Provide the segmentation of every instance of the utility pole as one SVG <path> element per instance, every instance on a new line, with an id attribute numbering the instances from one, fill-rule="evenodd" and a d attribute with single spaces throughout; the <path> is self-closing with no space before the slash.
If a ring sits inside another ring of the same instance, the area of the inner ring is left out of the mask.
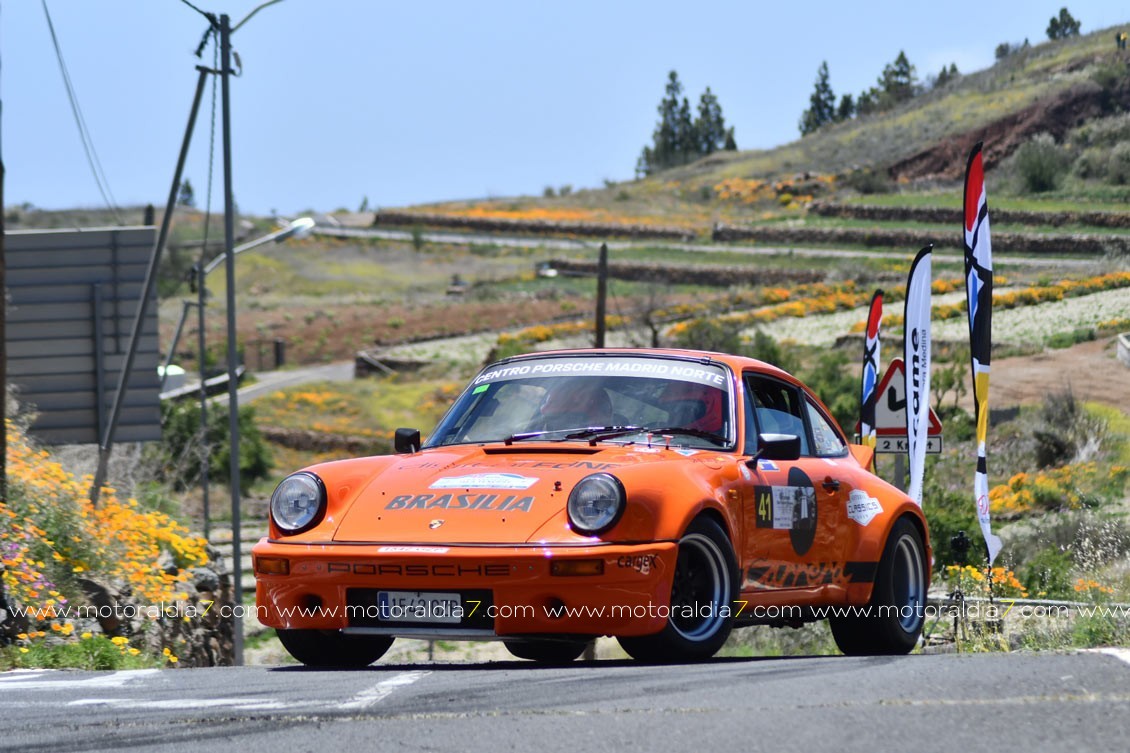
<path id="1" fill-rule="evenodd" d="M 155 287 L 159 262 L 168 237 L 178 191 L 204 87 L 209 70 L 198 67 L 199 75 L 191 110 L 157 240 L 150 261 L 133 325 L 127 353 L 119 375 L 118 383 L 110 415 L 104 427 L 99 449 L 98 463 L 90 493 L 90 499 L 93 505 L 98 505 L 101 489 L 105 482 L 117 426 L 132 370 L 150 297 Z M 100 317 L 102 312 L 95 312 Z"/>
<path id="2" fill-rule="evenodd" d="M 226 261 L 227 345 L 227 368 L 228 372 L 231 509 L 233 592 L 233 662 L 237 667 L 243 664 L 242 604 L 243 600 L 241 550 L 240 443 L 238 407 L 236 309 L 234 235 L 234 205 L 232 183 L 232 168 L 230 89 L 231 65 L 230 17 L 224 13 L 220 18 L 221 64 L 221 83 L 225 210 L 224 228 Z"/>

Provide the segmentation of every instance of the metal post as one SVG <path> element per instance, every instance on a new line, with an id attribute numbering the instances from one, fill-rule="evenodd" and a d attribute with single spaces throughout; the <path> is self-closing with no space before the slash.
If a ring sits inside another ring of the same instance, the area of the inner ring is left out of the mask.
<path id="1" fill-rule="evenodd" d="M 168 236 L 182 174 L 207 76 L 211 71 L 198 65 L 199 77 L 184 138 L 182 144 L 159 233 L 150 261 L 133 325 L 128 351 L 119 376 L 118 384 L 111 410 L 100 444 L 98 464 L 90 493 L 91 502 L 97 506 L 102 486 L 105 482 L 109 458 L 112 450 L 114 437 L 143 326 L 149 299 L 155 286 L 157 268 Z"/>
<path id="2" fill-rule="evenodd" d="M 236 301 L 235 297 L 234 206 L 232 183 L 230 85 L 231 63 L 230 18 L 224 13 L 220 18 L 223 150 L 225 206 L 225 228 L 227 327 L 227 359 L 229 402 L 231 514 L 233 572 L 233 600 L 235 605 L 233 627 L 233 663 L 237 666 L 243 665 L 242 604 L 243 600 L 241 555 L 239 433 L 237 368 Z"/>
<path id="3" fill-rule="evenodd" d="M 596 327 L 595 347 L 600 348 L 605 347 L 607 282 L 608 272 L 608 252 L 607 245 L 602 243 L 599 253 L 595 329 Z"/>
<path id="4" fill-rule="evenodd" d="M 194 272 L 197 276 L 198 346 L 198 359 L 201 437 L 201 477 L 204 539 L 210 541 L 210 516 L 209 493 L 210 458 L 210 444 L 207 403 L 206 370 L 206 349 L 205 310 L 206 300 L 205 277 L 203 270 L 203 257 L 195 267 Z"/>
<path id="5" fill-rule="evenodd" d="M 175 354 L 176 347 L 179 341 L 188 314 L 188 310 L 194 305 L 194 302 L 185 300 L 183 303 L 182 311 L 172 340 L 166 357 L 161 370 L 161 378 L 160 387 L 163 392 L 168 376 L 168 370 Z"/>

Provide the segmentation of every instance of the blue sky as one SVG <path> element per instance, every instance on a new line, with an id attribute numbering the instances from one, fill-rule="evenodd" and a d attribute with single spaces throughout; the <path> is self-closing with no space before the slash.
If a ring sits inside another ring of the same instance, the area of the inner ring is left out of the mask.
<path id="1" fill-rule="evenodd" d="M 828 60 L 834 91 L 857 93 L 873 84 L 884 66 L 904 50 L 922 78 L 953 61 L 963 73 L 989 66 L 998 42 L 1040 41 L 1064 0 L 912 2 L 711 2 L 503 2 L 384 2 L 380 0 L 287 0 L 262 10 L 232 39 L 244 67 L 232 87 L 235 197 L 244 212 L 356 209 L 366 196 L 371 206 L 395 207 L 450 199 L 540 194 L 545 186 L 595 187 L 607 180 L 630 180 L 639 151 L 650 139 L 668 70 L 677 70 L 692 104 L 709 84 L 742 149 L 767 148 L 794 140 L 821 60 Z M 197 77 L 193 53 L 206 21 L 180 0 L 47 0 L 68 68 L 111 191 L 120 205 L 165 202 Z M 6 170 L 4 203 L 58 208 L 102 206 L 66 98 L 40 0 L 0 0 L 0 146 Z M 1067 5 L 1086 33 L 1130 20 L 1130 13 L 1109 0 L 1074 0 Z M 210 96 L 206 95 L 186 171 L 202 206 L 207 182 Z M 239 20 L 261 3 L 257 1 L 194 0 L 195 6 Z M 214 207 L 222 196 L 217 127 Z"/>

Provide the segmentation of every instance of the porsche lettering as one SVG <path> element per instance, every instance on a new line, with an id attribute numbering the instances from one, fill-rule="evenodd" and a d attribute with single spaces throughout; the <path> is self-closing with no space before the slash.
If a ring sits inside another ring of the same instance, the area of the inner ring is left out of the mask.
<path id="1" fill-rule="evenodd" d="M 507 564 L 487 564 L 465 565 L 450 563 L 423 564 L 385 563 L 351 563 L 335 562 L 328 565 L 327 570 L 331 573 L 347 573 L 355 575 L 393 576 L 410 577 L 508 577 L 512 572 Z"/>

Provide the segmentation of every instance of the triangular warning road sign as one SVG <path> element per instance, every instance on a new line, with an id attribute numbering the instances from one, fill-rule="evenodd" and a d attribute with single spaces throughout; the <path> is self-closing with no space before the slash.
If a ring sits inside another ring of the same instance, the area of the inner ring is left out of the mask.
<path id="1" fill-rule="evenodd" d="M 876 390 L 876 415 L 875 422 L 877 435 L 907 435 L 907 423 L 904 361 L 900 358 L 896 358 L 891 361 Z M 934 410 L 929 408 L 929 419 L 928 436 L 942 435 L 942 425 Z"/>

